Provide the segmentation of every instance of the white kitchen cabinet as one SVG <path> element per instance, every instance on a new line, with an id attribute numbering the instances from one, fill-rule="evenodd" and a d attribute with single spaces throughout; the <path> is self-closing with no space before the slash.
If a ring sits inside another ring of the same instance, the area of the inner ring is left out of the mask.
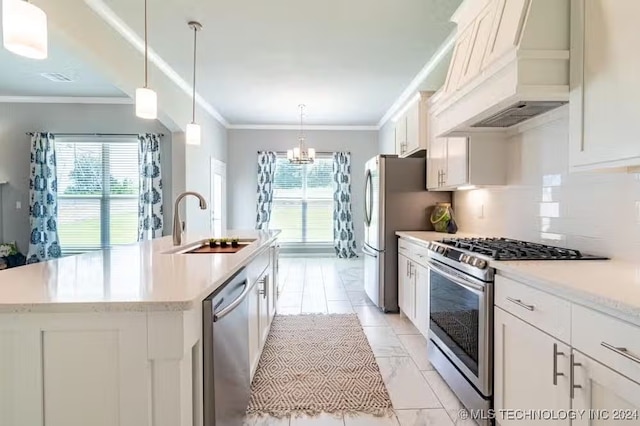
<path id="1" fill-rule="evenodd" d="M 640 97 L 640 85 L 638 81 L 640 33 L 637 18 L 640 14 L 640 2 L 636 0 L 573 0 L 571 4 L 571 47 L 570 138 L 570 165 L 572 171 L 617 167 L 640 166 L 640 155 L 638 101 Z"/>
<path id="2" fill-rule="evenodd" d="M 412 261 L 403 255 L 399 254 L 398 259 L 398 288 L 399 306 L 401 313 L 411 320 L 415 317 L 415 287 L 413 267 L 414 268 Z"/>
<path id="3" fill-rule="evenodd" d="M 411 156 L 422 150 L 426 150 L 428 146 L 428 100 L 434 92 L 420 92 L 410 103 L 405 113 L 401 115 L 396 124 L 396 154 L 402 157 L 406 157 Z"/>
<path id="4" fill-rule="evenodd" d="M 576 350 L 573 350 L 574 385 L 580 387 L 575 387 L 572 402 L 574 410 L 586 410 L 586 415 L 573 421 L 574 426 L 632 425 L 636 426 L 640 425 L 640 384 L 633 381 Z"/>
<path id="5" fill-rule="evenodd" d="M 441 190 L 450 191 L 462 186 L 486 186 L 505 185 L 507 181 L 507 149 L 506 140 L 503 135 L 491 133 L 484 133 L 464 137 L 432 138 L 427 157 L 427 187 L 431 190 Z"/>
<path id="6" fill-rule="evenodd" d="M 494 403 L 496 411 L 505 410 L 555 410 L 555 412 L 570 409 L 569 382 L 569 367 L 570 347 L 496 306 L 494 317 L 495 332 L 494 341 Z M 500 426 L 516 426 L 539 424 L 561 426 L 570 424 L 569 419 L 526 421 L 506 418 L 498 418 Z"/>
<path id="7" fill-rule="evenodd" d="M 407 139 L 407 116 L 403 114 L 398 120 L 395 125 L 395 140 L 396 154 L 400 156 L 404 155 L 407 149 L 406 145 Z"/>
<path id="8" fill-rule="evenodd" d="M 469 55 L 472 44 L 475 26 L 475 22 L 471 22 L 459 32 L 457 38 L 444 87 L 445 92 L 449 93 L 454 92 L 460 87 L 462 79 Z"/>
<path id="9" fill-rule="evenodd" d="M 248 335 L 249 343 L 249 355 L 251 374 L 252 379 L 259 361 L 261 348 L 260 335 L 260 304 L 259 283 L 257 283 L 247 297 L 248 299 L 248 323 L 249 331 Z"/>
<path id="10" fill-rule="evenodd" d="M 260 351 L 263 348 L 267 338 L 271 321 L 269 304 L 270 294 L 271 278 L 269 274 L 265 274 L 265 275 L 258 284 L 259 288 L 258 295 L 259 293 L 259 319 L 260 341 Z"/>
<path id="11" fill-rule="evenodd" d="M 416 265 L 415 280 L 415 315 L 414 324 L 419 331 L 426 337 L 428 336 L 429 322 L 429 300 L 430 272 L 427 267 L 420 265 Z"/>

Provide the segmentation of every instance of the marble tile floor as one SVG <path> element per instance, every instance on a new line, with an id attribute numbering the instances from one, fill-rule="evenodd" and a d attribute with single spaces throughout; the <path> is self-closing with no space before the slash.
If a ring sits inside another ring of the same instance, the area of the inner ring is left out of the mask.
<path id="1" fill-rule="evenodd" d="M 312 313 L 357 313 L 374 353 L 394 407 L 394 415 L 385 419 L 363 414 L 355 416 L 336 416 L 325 414 L 315 417 L 297 417 L 280 419 L 265 417 L 246 417 L 244 426 L 472 426 L 476 423 L 459 419 L 457 413 L 463 407 L 453 393 L 427 360 L 427 344 L 425 339 L 407 319 L 395 314 L 384 314 L 372 305 L 363 290 L 363 263 L 361 259 L 343 260 L 332 258 L 281 258 L 279 279 L 282 290 L 276 311 L 281 315 Z"/>

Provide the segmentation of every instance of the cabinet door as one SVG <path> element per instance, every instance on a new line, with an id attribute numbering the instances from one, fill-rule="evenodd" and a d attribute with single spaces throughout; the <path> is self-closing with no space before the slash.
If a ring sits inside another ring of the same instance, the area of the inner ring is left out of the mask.
<path id="1" fill-rule="evenodd" d="M 399 253 L 398 258 L 398 299 L 399 307 L 402 314 L 408 315 L 407 309 L 406 298 L 406 291 L 407 283 L 409 279 L 409 261 L 407 257 Z"/>
<path id="2" fill-rule="evenodd" d="M 473 34 L 475 26 L 473 22 L 460 32 L 456 42 L 447 77 L 445 84 L 445 92 L 455 92 L 460 86 L 463 73 L 468 61 Z"/>
<path id="3" fill-rule="evenodd" d="M 496 410 L 531 410 L 535 409 L 556 410 L 566 410 L 570 409 L 569 386 L 569 360 L 570 348 L 559 341 L 496 306 L 494 317 L 495 326 L 494 349 L 494 402 Z M 561 426 L 570 425 L 570 420 L 529 420 L 501 418 L 497 420 L 501 426 L 547 425 Z M 553 384 L 555 376 L 557 384 Z"/>
<path id="4" fill-rule="evenodd" d="M 269 307 L 269 295 L 270 293 L 269 288 L 271 284 L 271 276 L 266 273 L 258 283 L 259 289 L 258 293 L 259 295 L 259 314 L 260 346 L 260 350 L 261 350 L 267 338 L 270 324 Z"/>
<path id="5" fill-rule="evenodd" d="M 493 24 L 484 60 L 483 67 L 485 67 L 496 60 L 507 51 L 514 48 L 518 45 L 528 9 L 531 0 L 497 0 L 496 8 L 493 14 L 494 17 Z"/>
<path id="6" fill-rule="evenodd" d="M 450 187 L 459 186 L 468 183 L 468 138 L 464 137 L 453 137 L 447 138 L 446 145 L 446 153 L 445 186 Z"/>
<path id="7" fill-rule="evenodd" d="M 248 295 L 248 302 L 249 308 L 248 323 L 249 331 L 248 335 L 249 341 L 249 354 L 251 373 L 252 378 L 257 367 L 260 355 L 260 297 L 259 292 L 260 284 L 256 283 Z"/>
<path id="8" fill-rule="evenodd" d="M 405 314 L 411 321 L 415 323 L 416 315 L 416 273 L 417 265 L 413 261 L 409 260 L 409 277 L 406 283 L 405 290 L 405 297 L 406 309 Z"/>
<path id="9" fill-rule="evenodd" d="M 420 265 L 416 265 L 415 294 L 415 319 L 414 323 L 420 332 L 426 337 L 428 336 L 429 320 L 429 269 Z"/>
<path id="10" fill-rule="evenodd" d="M 407 139 L 407 116 L 403 115 L 396 123 L 395 128 L 395 133 L 396 155 L 403 155 L 407 151 L 407 147 L 406 143 Z"/>
<path id="11" fill-rule="evenodd" d="M 598 168 L 640 165 L 640 143 L 638 139 L 640 124 L 638 117 L 638 100 L 640 96 L 640 85 L 638 81 L 640 35 L 637 19 L 640 14 L 640 2 L 636 0 L 577 0 L 572 2 L 571 82 L 570 103 L 570 165 L 575 168 Z"/>
<path id="12" fill-rule="evenodd" d="M 446 150 L 447 138 L 433 138 L 430 142 L 429 148 L 427 152 L 427 189 L 438 189 L 441 185 L 441 181 L 440 177 L 442 172 L 444 172 L 444 166 L 446 163 Z"/>
<path id="13" fill-rule="evenodd" d="M 416 101 L 407 112 L 406 119 L 406 152 L 410 152 L 414 150 L 419 148 L 420 144 L 420 101 Z"/>
<path id="14" fill-rule="evenodd" d="M 640 384 L 636 383 L 585 355 L 573 349 L 575 378 L 573 383 L 581 388 L 574 388 L 573 410 L 587 410 L 587 414 L 573 421 L 574 426 L 598 426 L 623 425 L 636 426 L 640 425 Z"/>

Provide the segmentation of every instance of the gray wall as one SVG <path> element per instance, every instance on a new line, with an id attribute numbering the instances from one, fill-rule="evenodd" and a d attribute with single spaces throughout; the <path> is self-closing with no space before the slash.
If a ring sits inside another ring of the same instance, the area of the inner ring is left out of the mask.
<path id="1" fill-rule="evenodd" d="M 292 130 L 229 130 L 229 137 L 227 175 L 229 227 L 239 229 L 253 229 L 255 225 L 257 173 L 257 150 L 285 151 L 297 144 L 298 131 Z M 378 133 L 374 131 L 326 131 L 307 131 L 305 134 L 308 145 L 321 152 L 350 151 L 352 158 L 352 177 L 353 211 L 358 249 L 360 249 L 364 231 L 363 221 L 364 213 L 364 165 L 367 160 L 378 154 Z"/>
<path id="2" fill-rule="evenodd" d="M 0 241 L 17 241 L 21 250 L 28 251 L 29 223 L 29 164 L 30 150 L 29 137 L 24 133 L 32 131 L 66 132 L 75 133 L 85 132 L 96 133 L 141 133 L 152 132 L 165 134 L 162 146 L 165 222 L 165 232 L 170 232 L 172 180 L 172 137 L 171 133 L 158 121 L 149 121 L 136 118 L 133 105 L 40 104 L 0 103 L 0 180 L 8 180 L 10 184 L 0 187 L 2 192 Z M 22 202 L 22 209 L 16 209 L 17 201 Z"/>

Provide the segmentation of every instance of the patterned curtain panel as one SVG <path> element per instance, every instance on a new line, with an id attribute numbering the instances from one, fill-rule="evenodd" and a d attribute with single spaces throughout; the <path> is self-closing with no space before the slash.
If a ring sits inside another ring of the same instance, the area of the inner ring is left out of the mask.
<path id="1" fill-rule="evenodd" d="M 273 185 L 276 168 L 276 153 L 268 151 L 258 152 L 257 206 L 256 225 L 257 230 L 264 230 L 268 229 L 270 219 L 272 210 L 273 194 Z"/>
<path id="2" fill-rule="evenodd" d="M 152 239 L 162 236 L 163 228 L 162 183 L 160 141 L 160 135 L 154 134 L 139 135 L 139 160 L 140 180 L 139 185 L 140 189 L 138 222 L 139 232 L 139 241 Z"/>
<path id="3" fill-rule="evenodd" d="M 351 162 L 350 153 L 342 152 L 335 152 L 333 156 L 334 196 L 334 211 L 333 215 L 334 237 L 334 247 L 337 257 L 342 258 L 350 258 L 357 257 L 356 250 L 356 245 L 351 203 Z"/>
<path id="4" fill-rule="evenodd" d="M 54 136 L 49 133 L 37 133 L 32 135 L 30 161 L 30 222 L 31 226 L 30 243 L 27 258 L 27 263 L 33 263 L 61 257 L 61 250 L 57 229 L 58 204 L 57 196 L 56 160 Z"/>

